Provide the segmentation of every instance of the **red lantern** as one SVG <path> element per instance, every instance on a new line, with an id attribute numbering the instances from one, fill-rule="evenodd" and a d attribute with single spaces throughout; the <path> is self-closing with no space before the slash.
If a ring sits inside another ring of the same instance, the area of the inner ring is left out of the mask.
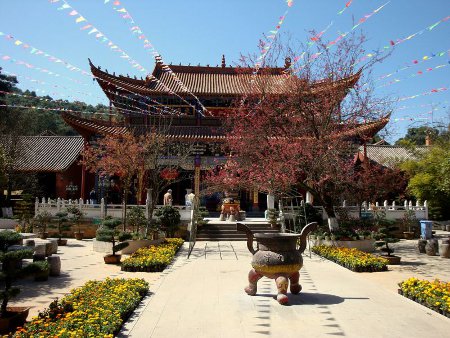
<path id="1" fill-rule="evenodd" d="M 176 169 L 172 169 L 166 168 L 167 169 L 163 169 L 160 174 L 161 177 L 166 180 L 172 180 L 176 179 L 179 175 L 179 173 Z"/>

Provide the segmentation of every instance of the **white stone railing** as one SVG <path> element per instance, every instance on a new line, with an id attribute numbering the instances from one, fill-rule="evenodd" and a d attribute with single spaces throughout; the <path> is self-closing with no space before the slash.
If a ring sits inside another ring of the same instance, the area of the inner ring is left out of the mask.
<path id="1" fill-rule="evenodd" d="M 103 198 L 100 204 L 93 204 L 88 201 L 78 200 L 66 200 L 59 198 L 55 200 L 42 198 L 42 202 L 36 197 L 35 206 L 35 215 L 42 211 L 46 211 L 53 215 L 60 211 L 64 211 L 69 206 L 75 205 L 82 210 L 85 218 L 97 218 L 101 219 L 106 216 L 110 216 L 118 218 L 123 218 L 124 204 L 106 204 Z M 173 206 L 179 210 L 182 221 L 191 221 L 191 206 L 181 206 L 175 205 Z M 128 210 L 136 206 L 143 209 L 147 218 L 148 218 L 148 209 L 147 205 L 127 205 L 127 210 Z M 161 207 L 161 205 L 157 205 L 155 210 Z"/>
<path id="2" fill-rule="evenodd" d="M 374 213 L 378 211 L 384 211 L 386 214 L 386 219 L 391 220 L 398 220 L 402 219 L 407 211 L 410 210 L 414 211 L 415 217 L 419 220 L 428 220 L 428 211 L 427 200 L 422 204 L 418 200 L 414 206 L 412 201 L 404 201 L 403 205 L 396 205 L 394 201 L 390 204 L 385 200 L 382 206 L 377 202 L 374 204 L 370 204 L 366 202 L 362 203 L 361 208 L 361 216 L 369 218 L 374 216 Z M 298 214 L 303 207 L 304 206 L 283 206 L 283 214 L 286 219 L 292 219 L 294 215 Z M 334 207 L 336 212 L 340 208 L 345 208 L 349 216 L 353 218 L 359 218 L 360 206 L 347 206 L 344 200 L 343 206 Z M 328 218 L 322 206 L 314 206 L 325 221 Z"/>

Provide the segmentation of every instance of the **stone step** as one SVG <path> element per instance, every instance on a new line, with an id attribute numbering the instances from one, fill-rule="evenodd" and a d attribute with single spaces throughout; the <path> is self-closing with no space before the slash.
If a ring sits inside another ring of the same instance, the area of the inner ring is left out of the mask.
<path id="1" fill-rule="evenodd" d="M 240 240 L 247 240 L 247 237 L 245 233 L 239 232 L 236 229 L 236 224 L 227 222 L 213 221 L 202 227 L 197 230 L 197 241 L 211 241 Z M 271 228 L 270 224 L 261 222 L 262 223 L 256 223 L 246 224 L 250 229 L 254 233 L 262 232 L 271 233 L 275 233 L 280 232 L 276 229 Z"/>

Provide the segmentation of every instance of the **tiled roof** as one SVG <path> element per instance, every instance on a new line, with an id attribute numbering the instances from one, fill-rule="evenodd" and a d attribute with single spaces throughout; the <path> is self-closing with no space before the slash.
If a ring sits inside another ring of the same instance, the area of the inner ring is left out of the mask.
<path id="1" fill-rule="evenodd" d="M 83 148 L 83 138 L 80 136 L 20 136 L 13 141 L 16 143 L 18 151 L 14 164 L 14 168 L 19 171 L 32 172 L 38 171 L 49 172 L 58 172 L 67 170 L 73 162 L 77 160 Z M 3 138 L 0 142 L 3 146 L 8 147 L 7 138 Z"/>
<path id="2" fill-rule="evenodd" d="M 126 127 L 110 122 L 100 120 L 88 119 L 76 116 L 67 112 L 63 112 L 61 115 L 65 122 L 67 123 L 80 133 L 87 131 L 94 133 L 113 135 L 125 134 L 129 131 Z"/>
<path id="3" fill-rule="evenodd" d="M 214 126 L 191 126 L 187 125 L 185 126 L 170 126 L 165 134 L 169 139 L 173 139 L 199 141 L 204 140 L 209 141 L 225 139 L 225 134 L 222 127 Z M 65 112 L 62 115 L 63 119 L 76 130 L 81 130 L 88 131 L 96 134 L 109 135 L 117 135 L 131 132 L 131 128 L 115 123 L 98 120 L 82 118 L 72 114 Z M 143 133 L 147 130 L 143 128 L 133 128 L 134 132 Z"/>
<path id="4" fill-rule="evenodd" d="M 367 155 L 368 158 L 384 166 L 389 167 L 393 167 L 399 162 L 407 160 L 416 160 L 417 156 L 415 152 L 419 153 L 423 153 L 427 151 L 427 147 L 417 147 L 414 152 L 407 148 L 398 146 L 384 145 L 371 145 L 366 145 Z M 363 147 L 360 147 L 360 152 L 364 153 Z"/>
<path id="5" fill-rule="evenodd" d="M 288 84 L 296 78 L 283 75 L 283 68 L 262 69 L 260 74 L 255 77 L 252 73 L 253 69 L 234 67 L 212 67 L 190 66 L 175 66 L 171 65 L 170 68 L 176 76 L 186 87 L 188 91 L 200 96 L 205 95 L 237 96 L 252 93 L 259 93 L 263 84 L 265 91 L 275 94 L 281 94 L 285 92 Z M 186 94 L 170 72 L 165 72 L 157 62 L 152 76 L 160 81 L 148 79 L 148 81 L 110 74 L 101 70 L 89 61 L 93 75 L 97 77 L 101 87 L 105 90 L 111 85 L 123 91 L 127 91 L 145 95 L 168 94 L 172 91 L 181 95 Z M 362 73 L 359 72 L 351 76 L 334 82 L 327 81 L 317 82 L 310 87 L 311 94 L 324 90 L 330 91 L 340 89 L 345 93 L 346 89 L 354 86 Z"/>

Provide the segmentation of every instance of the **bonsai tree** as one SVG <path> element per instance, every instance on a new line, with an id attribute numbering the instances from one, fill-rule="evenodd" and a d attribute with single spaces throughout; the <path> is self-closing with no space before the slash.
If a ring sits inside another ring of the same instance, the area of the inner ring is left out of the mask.
<path id="1" fill-rule="evenodd" d="M 68 218 L 68 213 L 66 212 L 60 211 L 55 214 L 55 215 L 57 219 L 57 226 L 56 224 L 57 229 L 58 245 L 65 245 L 67 242 L 67 240 L 62 240 L 63 235 L 63 231 L 69 231 L 71 227 L 67 224 Z"/>
<path id="2" fill-rule="evenodd" d="M 133 206 L 135 207 L 132 207 L 128 214 L 127 222 L 128 226 L 130 226 L 132 230 L 132 233 L 136 235 L 138 237 L 140 236 L 141 230 L 147 224 L 147 220 L 145 216 L 144 211 L 143 209 L 137 206 Z"/>
<path id="3" fill-rule="evenodd" d="M 32 232 L 32 225 L 30 221 L 33 217 L 34 209 L 34 205 L 32 201 L 32 196 L 29 194 L 23 194 L 22 196 L 22 200 L 19 200 L 16 204 L 15 211 L 17 214 L 19 218 L 21 225 L 21 232 Z"/>
<path id="4" fill-rule="evenodd" d="M 124 241 L 131 238 L 131 234 L 119 231 L 118 226 L 123 222 L 119 219 L 115 218 L 108 218 L 103 221 L 103 224 L 101 228 L 97 230 L 96 236 L 96 240 L 106 242 L 112 243 L 112 254 L 104 256 L 105 263 L 109 264 L 114 263 L 119 263 L 120 261 L 121 255 L 115 254 L 129 245 L 129 243 Z"/>
<path id="5" fill-rule="evenodd" d="M 405 238 L 408 239 L 413 239 L 417 223 L 417 219 L 413 210 L 406 210 L 401 220 L 403 229 L 405 229 L 408 231 L 404 231 Z"/>
<path id="6" fill-rule="evenodd" d="M 161 226 L 165 231 L 167 237 L 173 237 L 180 223 L 181 217 L 178 209 L 169 205 L 167 205 L 160 208 L 155 211 L 155 215 L 158 219 Z"/>
<path id="7" fill-rule="evenodd" d="M 24 247 L 18 246 L 16 250 L 11 246 L 18 244 L 22 238 L 20 234 L 7 230 L 0 232 L 0 261 L 2 264 L 0 276 L 1 284 L 3 289 L 0 293 L 1 304 L 0 313 L 0 318 L 3 319 L 13 317 L 13 313 L 9 311 L 8 304 L 9 300 L 18 295 L 21 289 L 13 286 L 13 284 L 16 280 L 41 271 L 48 268 L 48 264 L 45 266 L 32 263 L 22 267 L 22 260 L 26 258 L 31 258 L 34 252 Z M 15 326 L 23 325 L 27 315 L 25 315 L 22 322 L 14 322 Z"/>
<path id="8" fill-rule="evenodd" d="M 399 242 L 399 239 L 395 237 L 393 233 L 399 230 L 399 227 L 394 225 L 393 221 L 390 221 L 385 218 L 385 211 L 379 211 L 375 213 L 375 224 L 378 228 L 378 230 L 374 236 L 376 240 L 375 244 L 377 247 L 381 247 L 381 251 L 385 252 L 389 257 L 395 251 L 391 247 L 390 249 L 389 244 Z"/>
<path id="9" fill-rule="evenodd" d="M 76 239 L 81 240 L 83 237 L 83 232 L 81 232 L 81 220 L 84 214 L 77 206 L 73 205 L 68 207 L 67 206 L 67 211 L 70 215 L 71 222 L 72 221 L 76 226 L 77 232 L 76 230 L 75 235 Z"/>
<path id="10" fill-rule="evenodd" d="M 209 215 L 209 213 L 206 208 L 207 207 L 199 207 L 197 211 L 196 209 L 195 216 L 195 221 L 198 227 L 204 226 L 210 221 L 208 220 L 203 219 Z"/>
<path id="11" fill-rule="evenodd" d="M 40 211 L 35 217 L 35 225 L 39 230 L 39 232 L 40 238 L 44 239 L 48 237 L 47 227 L 51 220 L 52 216 L 48 211 Z"/>

